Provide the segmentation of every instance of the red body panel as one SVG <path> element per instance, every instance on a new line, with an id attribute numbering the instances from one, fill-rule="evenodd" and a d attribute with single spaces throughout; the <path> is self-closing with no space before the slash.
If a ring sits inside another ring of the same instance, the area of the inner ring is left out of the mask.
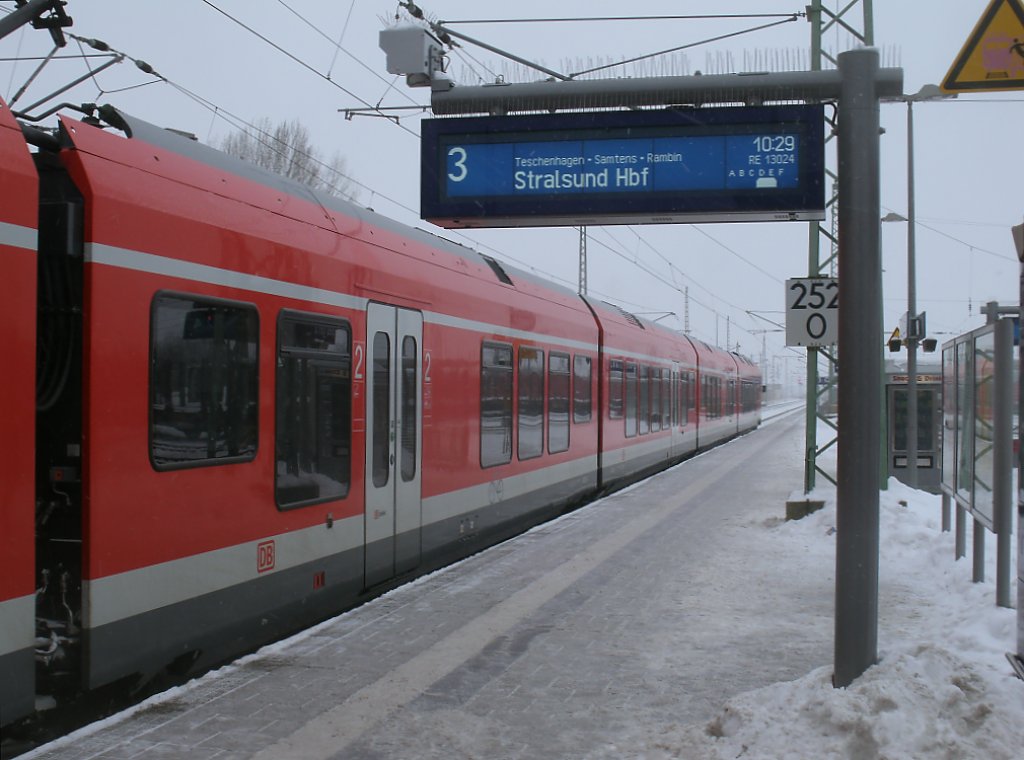
<path id="1" fill-rule="evenodd" d="M 34 477 L 36 276 L 35 238 L 38 221 L 38 179 L 23 136 L 4 102 L 0 99 L 0 183 L 5 196 L 0 206 L 0 279 L 2 290 L 0 301 L 0 326 L 4 355 L 0 399 L 0 572 L 0 602 L 33 594 L 35 587 L 34 548 Z"/>
<path id="2" fill-rule="evenodd" d="M 4 102 L 0 99 L 0 184 L 4 197 L 0 205 L 0 340 L 4 354 L 0 372 L 0 722 L 4 723 L 32 712 L 35 697 L 34 666 L 35 530 L 36 289 L 37 273 L 38 179 L 22 133 Z"/>

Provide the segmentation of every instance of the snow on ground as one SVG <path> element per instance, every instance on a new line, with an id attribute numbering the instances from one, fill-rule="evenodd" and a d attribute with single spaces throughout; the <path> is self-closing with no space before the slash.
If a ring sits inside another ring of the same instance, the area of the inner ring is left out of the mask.
<path id="1" fill-rule="evenodd" d="M 987 533 L 986 583 L 973 584 L 969 535 L 967 557 L 954 562 L 954 533 L 941 533 L 941 497 L 907 488 L 894 479 L 881 495 L 878 663 L 844 689 L 832 688 L 832 665 L 818 668 L 799 680 L 771 685 L 730 699 L 710 722 L 652 736 L 642 756 L 693 758 L 854 758 L 895 760 L 929 758 L 1024 758 L 1024 682 L 1016 678 L 1004 655 L 1016 647 L 1016 611 L 995 606 L 995 538 Z M 770 527 L 769 540 L 790 543 L 800 566 L 819 567 L 835 558 L 835 489 L 819 489 L 811 497 L 826 500 L 825 508 L 807 518 Z"/>

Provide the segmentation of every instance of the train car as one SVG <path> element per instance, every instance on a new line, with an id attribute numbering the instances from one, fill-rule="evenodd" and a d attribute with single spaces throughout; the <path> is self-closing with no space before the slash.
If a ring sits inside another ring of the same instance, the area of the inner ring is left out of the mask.
<path id="1" fill-rule="evenodd" d="M 732 356 L 737 366 L 738 383 L 739 391 L 738 403 L 737 432 L 742 432 L 756 428 L 761 423 L 761 414 L 763 403 L 763 382 L 761 370 L 753 361 L 733 351 Z"/>
<path id="2" fill-rule="evenodd" d="M 68 500 L 38 535 L 43 568 L 66 568 L 68 593 L 46 592 L 40 604 L 71 616 L 46 615 L 48 633 L 65 646 L 49 672 L 55 682 L 64 677 L 91 689 L 120 679 L 199 669 L 352 604 L 398 576 L 440 564 L 554 514 L 597 488 L 597 421 L 593 413 L 599 334 L 589 309 L 573 294 L 429 235 L 264 174 L 171 133 L 110 112 L 131 139 L 65 118 L 61 150 L 37 153 L 43 196 L 62 211 L 63 230 L 43 256 L 73 271 L 57 284 L 83 318 L 69 338 L 77 345 L 52 417 L 41 418 L 38 457 L 45 471 L 66 472 Z M 57 484 L 39 481 L 40 497 L 57 502 Z"/>
<path id="3" fill-rule="evenodd" d="M 132 686 L 167 672 L 175 676 L 196 672 L 351 606 L 401 581 L 501 540 L 594 495 L 732 436 L 755 419 L 737 420 L 739 369 L 731 355 L 431 235 L 254 168 L 181 136 L 104 107 L 100 114 L 120 132 L 64 117 L 56 137 L 37 137 L 31 159 L 16 121 L 0 123 L 4 178 L 0 248 L 5 273 L 25 287 L 3 304 L 16 379 L 5 398 L 5 491 L 0 519 L 7 548 L 0 562 L 0 657 L 10 677 L 0 683 L 0 720 L 5 724 L 30 711 L 36 693 L 63 697 L 121 682 Z M 731 409 L 728 426 L 711 413 L 716 408 Z M 47 233 L 34 241 L 37 216 Z"/>
<path id="4" fill-rule="evenodd" d="M 698 407 L 698 447 L 704 449 L 736 435 L 739 430 L 738 409 L 738 395 L 739 377 L 735 359 L 729 354 L 694 338 L 692 342 L 697 353 L 699 370 Z"/>
<path id="5" fill-rule="evenodd" d="M 605 380 L 602 409 L 601 470 L 603 487 L 635 479 L 693 452 L 697 444 L 697 420 L 694 413 L 697 355 L 691 344 L 685 337 L 612 305 L 588 299 L 602 332 L 602 375 Z"/>
<path id="6" fill-rule="evenodd" d="M 0 187 L 4 196 L 0 208 L 0 279 L 3 283 L 3 296 L 0 300 L 0 328 L 3 338 L 4 356 L 0 397 L 0 586 L 0 718 L 5 723 L 30 713 L 34 707 L 34 616 L 36 583 L 34 533 L 35 506 L 34 433 L 36 336 L 35 331 L 37 262 L 38 180 L 22 132 L 4 102 L 0 99 Z"/>

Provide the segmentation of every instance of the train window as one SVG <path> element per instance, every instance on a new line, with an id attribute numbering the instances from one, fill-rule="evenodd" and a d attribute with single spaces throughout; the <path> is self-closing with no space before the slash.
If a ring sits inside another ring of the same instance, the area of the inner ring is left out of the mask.
<path id="1" fill-rule="evenodd" d="M 675 406 L 673 425 L 682 427 L 686 424 L 686 379 L 687 373 L 684 371 L 679 371 L 674 386 Z"/>
<path id="2" fill-rule="evenodd" d="M 672 423 L 671 418 L 672 411 L 671 406 L 672 391 L 670 371 L 664 368 L 662 378 L 662 397 L 663 401 L 662 412 L 662 425 L 663 429 L 669 429 Z"/>
<path id="3" fill-rule="evenodd" d="M 282 312 L 278 319 L 278 354 L 276 376 L 275 493 L 277 505 L 284 508 L 303 506 L 345 497 L 349 492 L 351 463 L 351 329 L 346 321 L 317 315 Z"/>
<path id="4" fill-rule="evenodd" d="M 638 426 L 637 407 L 637 372 L 638 368 L 636 364 L 628 361 L 626 365 L 625 390 L 625 431 L 626 437 L 633 437 L 637 435 Z"/>
<path id="5" fill-rule="evenodd" d="M 623 397 L 624 363 L 619 360 L 611 360 L 609 366 L 609 419 L 619 419 L 624 417 Z"/>
<path id="6" fill-rule="evenodd" d="M 411 482 L 416 476 L 417 444 L 416 438 L 418 402 L 417 391 L 417 339 L 412 336 L 404 336 L 402 345 L 401 366 L 401 391 L 400 470 L 403 482 Z"/>
<path id="7" fill-rule="evenodd" d="M 639 433 L 642 435 L 650 432 L 650 419 L 649 415 L 650 401 L 649 393 L 650 383 L 650 374 L 651 368 L 642 364 L 639 368 L 639 410 L 637 416 L 639 424 Z"/>
<path id="8" fill-rule="evenodd" d="M 255 307 L 249 304 L 160 292 L 154 297 L 151 309 L 150 382 L 150 457 L 152 465 L 159 470 L 247 461 L 255 458 L 258 441 L 258 316 Z"/>
<path id="9" fill-rule="evenodd" d="M 670 399 L 670 406 L 668 426 L 671 427 L 678 425 L 679 417 L 679 377 L 677 371 L 672 370 L 670 376 L 667 394 Z"/>
<path id="10" fill-rule="evenodd" d="M 569 355 L 551 352 L 548 362 L 548 453 L 555 453 L 567 450 L 569 446 L 570 362 Z"/>
<path id="11" fill-rule="evenodd" d="M 687 372 L 686 395 L 685 403 L 686 411 L 684 415 L 684 424 L 688 420 L 689 412 L 696 410 L 697 402 L 697 395 L 696 372 L 691 370 Z"/>
<path id="12" fill-rule="evenodd" d="M 381 488 L 389 483 L 391 446 L 390 442 L 391 410 L 390 405 L 391 397 L 390 336 L 384 332 L 378 332 L 374 334 L 369 365 L 372 373 L 371 380 L 373 384 L 372 417 L 373 432 L 371 444 L 372 450 L 372 480 L 374 487 Z"/>
<path id="13" fill-rule="evenodd" d="M 544 379 L 544 351 L 533 347 L 520 347 L 518 358 L 518 459 L 523 460 L 543 455 Z"/>
<path id="14" fill-rule="evenodd" d="M 482 349 L 481 384 L 481 447 L 480 451 L 481 467 L 510 463 L 512 454 L 513 381 L 512 347 L 508 345 L 484 343 Z"/>
<path id="15" fill-rule="evenodd" d="M 575 355 L 573 367 L 573 392 L 574 396 L 573 407 L 573 423 L 585 423 L 590 421 L 592 413 L 591 357 L 582 355 Z"/>
<path id="16" fill-rule="evenodd" d="M 659 368 L 650 368 L 650 428 L 651 432 L 658 432 L 661 428 L 661 410 L 662 406 L 661 391 L 661 376 L 662 370 Z"/>

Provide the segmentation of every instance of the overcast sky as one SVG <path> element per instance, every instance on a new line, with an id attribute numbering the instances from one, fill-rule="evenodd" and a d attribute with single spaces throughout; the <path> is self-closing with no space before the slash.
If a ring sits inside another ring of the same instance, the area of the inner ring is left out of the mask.
<path id="1" fill-rule="evenodd" d="M 131 58 L 144 60 L 175 86 L 157 81 L 127 62 L 114 66 L 59 97 L 70 102 L 108 102 L 140 118 L 195 133 L 202 141 L 218 141 L 241 120 L 297 118 L 308 127 L 325 155 L 340 151 L 360 188 L 359 202 L 405 223 L 432 228 L 419 220 L 419 111 L 403 112 L 399 125 L 372 115 L 347 118 L 338 109 L 429 103 L 429 93 L 387 73 L 377 33 L 396 18 L 397 3 L 374 0 L 139 0 L 129 3 L 68 0 L 75 35 L 101 39 Z M 988 300 L 1018 302 L 1018 272 L 1009 229 L 1022 220 L 1020 122 L 1022 94 L 997 93 L 915 105 L 918 307 L 927 311 L 929 333 L 941 342 L 983 323 L 979 308 Z M 806 223 L 750 223 L 590 228 L 589 291 L 639 313 L 676 312 L 661 323 L 683 328 L 683 287 L 690 287 L 690 331 L 706 341 L 736 348 L 758 360 L 765 341 L 771 371 L 787 366 L 793 375 L 803 372 L 798 353 L 785 351 L 783 336 L 767 320 L 783 322 L 785 279 L 807 275 L 808 228 Z M 493 24 L 453 23 L 456 30 L 559 71 L 577 70 L 771 24 L 779 18 Z M 989 0 L 874 0 L 874 36 L 885 66 L 903 67 L 907 94 L 942 80 Z M 608 77 L 806 69 L 812 27 L 802 18 L 693 48 L 656 61 L 609 70 Z M 420 5 L 432 18 L 455 22 L 478 19 L 645 15 L 802 13 L 806 3 L 769 0 L 647 0 L 631 3 L 567 0 L 557 3 L 521 0 L 511 5 L 460 0 L 426 0 Z M 576 287 L 578 231 L 567 228 L 451 232 L 432 230 Z M 906 105 L 882 105 L 882 212 L 907 213 Z M 0 95 L 9 100 L 25 84 L 37 62 L 15 58 L 45 54 L 52 47 L 48 33 L 27 28 L 0 41 Z M 906 308 L 906 223 L 883 224 L 885 327 L 891 330 Z M 451 57 L 450 73 L 462 84 L 541 78 L 487 51 L 469 45 Z M 81 59 L 53 61 L 15 105 L 24 108 L 86 71 Z M 827 35 L 825 48 L 838 53 L 856 43 L 837 28 Z M 61 54 L 78 54 L 80 45 L 73 40 Z M 825 0 L 828 7 L 845 7 L 849 0 Z M 12 10 L 14 2 L 0 0 L 0 11 Z"/>

